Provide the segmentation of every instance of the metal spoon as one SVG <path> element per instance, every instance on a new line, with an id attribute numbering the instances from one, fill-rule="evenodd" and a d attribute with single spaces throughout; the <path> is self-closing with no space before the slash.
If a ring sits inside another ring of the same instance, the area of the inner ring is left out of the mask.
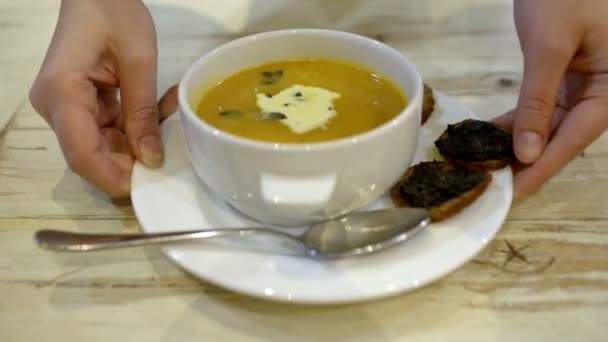
<path id="1" fill-rule="evenodd" d="M 319 255 L 332 258 L 360 255 L 378 251 L 397 244 L 408 239 L 419 231 L 430 222 L 429 212 L 423 209 L 409 208 L 393 208 L 348 214 L 337 218 L 319 222 L 315 224 L 301 235 L 293 235 L 277 230 L 266 228 L 255 228 L 211 229 L 157 233 L 127 234 L 98 234 L 80 233 L 51 230 L 41 230 L 36 233 L 35 238 L 40 246 L 49 249 L 63 251 L 88 251 L 158 244 L 181 242 L 189 240 L 231 236 L 248 237 L 262 234 L 280 238 L 289 244 L 290 248 L 308 255 Z"/>

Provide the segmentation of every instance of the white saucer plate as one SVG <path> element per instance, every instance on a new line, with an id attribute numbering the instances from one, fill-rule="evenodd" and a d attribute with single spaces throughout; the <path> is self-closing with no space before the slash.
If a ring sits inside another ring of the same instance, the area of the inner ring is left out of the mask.
<path id="1" fill-rule="evenodd" d="M 410 240 L 390 249 L 367 256 L 331 261 L 279 253 L 268 253 L 246 244 L 206 241 L 162 247 L 163 251 L 171 260 L 196 277 L 224 288 L 247 295 L 271 300 L 307 304 L 334 304 L 369 300 L 393 295 L 418 288 L 442 277 L 469 261 L 493 238 L 500 228 L 509 210 L 512 198 L 512 173 L 510 167 L 493 173 L 493 180 L 485 193 L 470 206 L 455 216 L 442 222 L 432 224 Z M 165 165 L 155 171 L 136 163 L 132 177 L 132 201 L 137 218 L 143 231 L 152 232 L 219 227 L 259 226 L 259 224 L 239 214 L 221 200 L 215 197 L 193 172 L 186 152 L 179 114 L 163 122 L 162 131 L 166 154 Z M 436 92 L 436 109 L 422 129 L 414 164 L 435 158 L 433 143 L 448 125 L 475 116 L 453 99 Z M 385 196 L 369 207 L 376 208 L 391 206 L 389 198 Z"/>

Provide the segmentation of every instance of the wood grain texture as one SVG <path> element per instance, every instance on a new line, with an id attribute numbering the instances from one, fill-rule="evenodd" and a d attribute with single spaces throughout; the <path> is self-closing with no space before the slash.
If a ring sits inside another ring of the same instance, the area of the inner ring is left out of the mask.
<path id="1" fill-rule="evenodd" d="M 0 46 L 4 47 L 3 52 L 0 56 L 0 101 L 0 134 L 19 109 L 27 102 L 27 93 L 33 79 L 39 68 L 40 62 L 52 33 L 53 26 L 56 19 L 56 9 L 35 9 L 34 6 L 4 4 L 9 2 L 4 0 L 0 6 Z"/>
<path id="2" fill-rule="evenodd" d="M 53 132 L 27 102 L 27 91 L 41 62 L 57 17 L 57 0 L 0 1 L 0 43 L 8 51 L 0 55 L 0 227 L 0 341 L 114 341 L 173 341 L 196 340 L 243 341 L 307 341 L 328 340 L 369 341 L 485 341 L 604 340 L 608 323 L 608 136 L 604 135 L 564 169 L 536 195 L 513 207 L 498 236 L 474 259 L 445 278 L 414 292 L 368 303 L 327 307 L 283 305 L 247 298 L 193 278 L 167 260 L 158 248 L 142 248 L 80 255 L 44 252 L 32 241 L 36 229 L 55 228 L 94 232 L 131 232 L 140 230 L 129 200 L 111 201 L 68 170 Z M 413 59 L 426 81 L 437 90 L 456 98 L 484 120 L 503 113 L 514 106 L 521 80 L 521 55 L 513 26 L 510 0 L 309 0 L 160 0 L 146 1 L 157 25 L 159 40 L 159 93 L 178 81 L 190 62 L 222 43 L 250 33 L 290 27 L 319 27 L 352 31 L 386 42 Z"/>
<path id="3" fill-rule="evenodd" d="M 494 241 L 470 263 L 440 281 L 412 293 L 365 304 L 323 307 L 295 306 L 264 302 L 240 296 L 194 279 L 170 264 L 155 247 L 86 254 L 55 254 L 40 250 L 32 242 L 32 234 L 41 227 L 38 219 L 0 220 L 0 234 L 5 248 L 0 259 L 0 308 L 36 307 L 39 311 L 34 314 L 23 311 L 0 310 L 2 325 L 23 328 L 34 323 L 40 329 L 23 329 L 20 336 L 29 339 L 40 338 L 50 333 L 65 336 L 62 329 L 67 325 L 74 336 L 94 340 L 99 333 L 105 338 L 120 338 L 124 334 L 138 340 L 162 340 L 162 335 L 177 339 L 190 335 L 245 340 L 291 339 L 297 336 L 303 340 L 330 339 L 340 337 L 365 340 L 416 338 L 425 341 L 461 336 L 469 338 L 471 333 L 476 333 L 474 340 L 522 338 L 546 338 L 559 336 L 566 340 L 582 336 L 591 340 L 602 339 L 608 311 L 608 265 L 605 251 L 608 246 L 607 222 L 524 221 L 508 222 Z M 137 229 L 135 220 L 89 220 L 85 222 L 70 219 L 43 221 L 46 227 L 85 231 L 131 231 Z M 507 257 L 505 239 L 517 247 L 528 246 L 523 252 L 531 265 L 517 259 L 502 267 Z M 542 272 L 535 272 L 536 267 L 553 259 L 553 264 Z"/>

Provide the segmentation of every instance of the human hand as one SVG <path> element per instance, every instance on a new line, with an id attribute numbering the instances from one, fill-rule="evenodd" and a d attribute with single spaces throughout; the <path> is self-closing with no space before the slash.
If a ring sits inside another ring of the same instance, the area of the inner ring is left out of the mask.
<path id="1" fill-rule="evenodd" d="M 547 181 L 595 140 L 608 128 L 608 20 L 608 5 L 605 0 L 514 0 L 515 22 L 524 56 L 524 76 L 517 106 L 514 110 L 496 119 L 496 123 L 513 129 L 515 154 L 520 164 L 515 168 L 514 197 L 520 199 L 536 191 Z"/>
<path id="2" fill-rule="evenodd" d="M 40 71 L 30 91 L 30 100 L 33 106 L 55 131 L 63 153 L 70 168 L 95 186 L 113 197 L 121 197 L 129 194 L 131 172 L 135 158 L 150 167 L 159 167 L 163 161 L 163 150 L 159 130 L 159 123 L 176 109 L 175 88 L 171 88 L 158 104 L 156 95 L 157 49 L 154 23 L 144 4 L 139 0 L 63 0 L 61 6 L 59 17 L 55 32 Z"/>

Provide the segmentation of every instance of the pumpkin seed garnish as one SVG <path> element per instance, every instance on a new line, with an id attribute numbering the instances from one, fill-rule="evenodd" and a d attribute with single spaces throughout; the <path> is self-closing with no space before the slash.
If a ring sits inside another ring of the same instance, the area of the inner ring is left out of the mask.
<path id="1" fill-rule="evenodd" d="M 224 117 L 233 118 L 239 117 L 242 116 L 242 112 L 238 110 L 228 110 L 220 112 L 220 116 Z"/>
<path id="2" fill-rule="evenodd" d="M 262 79 L 261 83 L 265 85 L 270 85 L 275 83 L 279 81 L 283 75 L 283 71 L 282 70 L 279 70 L 275 71 L 263 71 L 262 74 Z"/>
<path id="3" fill-rule="evenodd" d="M 284 113 L 278 112 L 271 112 L 266 114 L 265 113 L 265 118 L 275 120 L 282 120 L 287 119 L 287 117 Z"/>

